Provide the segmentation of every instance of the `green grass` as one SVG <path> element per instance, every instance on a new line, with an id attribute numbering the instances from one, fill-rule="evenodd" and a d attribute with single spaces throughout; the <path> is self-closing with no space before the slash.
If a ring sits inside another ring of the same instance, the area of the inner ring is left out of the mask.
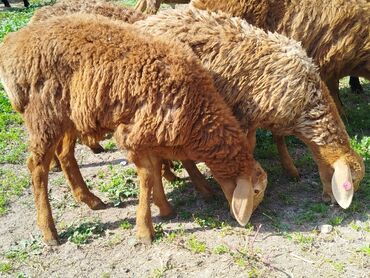
<path id="1" fill-rule="evenodd" d="M 26 137 L 24 129 L 22 125 L 22 120 L 19 114 L 14 112 L 8 99 L 2 87 L 0 85 L 0 164 L 5 163 L 10 163 L 14 164 L 19 163 L 24 163 L 26 155 L 27 146 L 25 143 L 25 139 Z"/>
<path id="2" fill-rule="evenodd" d="M 77 245 L 89 244 L 88 243 L 93 239 L 99 237 L 103 235 L 105 230 L 103 224 L 99 221 L 94 221 L 92 222 L 86 222 L 82 223 L 77 226 L 74 225 L 70 227 L 59 236 L 62 238 L 64 238 L 73 243 Z"/>
<path id="3" fill-rule="evenodd" d="M 133 224 L 131 224 L 128 220 L 124 220 L 119 224 L 121 225 L 119 225 L 121 229 L 128 230 L 133 228 Z"/>
<path id="4" fill-rule="evenodd" d="M 187 244 L 187 246 L 190 251 L 197 254 L 200 253 L 204 253 L 206 250 L 206 245 L 205 243 L 200 241 L 193 235 L 188 239 Z"/>
<path id="5" fill-rule="evenodd" d="M 10 263 L 0 262 L 0 273 L 6 273 L 10 272 L 13 268 L 11 264 Z"/>
<path id="6" fill-rule="evenodd" d="M 11 199 L 22 194 L 25 188 L 29 187 L 30 183 L 28 176 L 23 174 L 16 174 L 15 171 L 10 170 L 0 169 L 0 215 L 6 213 L 9 202 Z"/>
<path id="7" fill-rule="evenodd" d="M 135 197 L 138 195 L 139 191 L 136 171 L 132 168 L 122 168 L 122 166 L 110 166 L 109 168 L 110 170 L 108 174 L 103 174 L 101 173 L 97 176 L 101 179 L 98 183 L 98 187 L 100 191 L 105 193 L 109 196 L 107 197 L 116 204 L 120 203 L 122 199 L 131 197 Z"/>
<path id="8" fill-rule="evenodd" d="M 31 241 L 27 240 L 23 240 L 18 242 L 12 247 L 1 255 L 13 263 L 22 263 L 29 259 L 32 255 L 37 255 L 41 254 L 42 250 L 42 244 L 40 241 L 34 240 Z"/>
<path id="9" fill-rule="evenodd" d="M 215 247 L 212 251 L 214 253 L 220 255 L 225 254 L 229 252 L 230 252 L 230 250 L 227 246 L 223 245 L 219 245 Z"/>

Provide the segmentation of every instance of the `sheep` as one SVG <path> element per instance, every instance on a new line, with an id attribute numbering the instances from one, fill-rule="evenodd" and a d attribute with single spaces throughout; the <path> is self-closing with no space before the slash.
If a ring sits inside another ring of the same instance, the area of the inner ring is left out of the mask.
<path id="1" fill-rule="evenodd" d="M 329 95 L 326 87 L 321 81 L 317 70 L 298 43 L 281 35 L 267 33 L 248 24 L 243 20 L 235 18 L 229 18 L 224 14 L 211 14 L 192 9 L 181 11 L 164 11 L 143 21 L 133 23 L 140 28 L 159 36 L 175 37 L 189 45 L 207 68 L 213 73 L 218 89 L 234 112 L 235 116 L 239 119 L 251 138 L 256 128 L 260 127 L 269 129 L 278 135 L 277 139 L 282 138 L 286 135 L 292 134 L 296 136 L 309 146 L 319 167 L 320 176 L 324 187 L 323 194 L 324 201 L 332 201 L 337 200 L 342 207 L 348 207 L 352 196 L 342 197 L 337 195 L 336 180 L 342 168 L 347 171 L 349 180 L 353 180 L 354 189 L 357 189 L 364 175 L 364 165 L 362 159 L 350 148 L 348 136 Z M 196 166 L 190 167 L 191 162 L 186 162 L 186 168 L 196 185 L 202 184 L 201 175 L 195 173 Z M 286 149 L 279 148 L 280 153 L 285 151 L 286 156 L 290 158 Z M 287 147 L 281 142 L 277 142 L 279 146 Z M 285 90 L 285 85 L 289 90 Z"/>
<path id="2" fill-rule="evenodd" d="M 11 6 L 8 0 L 1 0 L 3 3 L 5 7 L 9 7 L 10 8 Z M 27 9 L 30 5 L 30 4 L 27 0 L 23 0 L 24 5 Z"/>
<path id="3" fill-rule="evenodd" d="M 321 0 L 317 1 L 303 0 L 285 0 L 267 1 L 248 0 L 242 1 L 232 0 L 228 1 L 206 0 L 192 0 L 191 4 L 196 8 L 214 11 L 218 10 L 226 12 L 234 16 L 238 16 L 259 27 L 271 31 L 275 31 L 301 42 L 308 54 L 320 68 L 320 74 L 328 87 L 338 107 L 341 107 L 339 96 L 339 79 L 349 75 L 362 77 L 370 79 L 370 2 L 366 0 L 355 0 L 351 1 L 341 0 Z"/>
<path id="4" fill-rule="evenodd" d="M 58 245 L 58 237 L 52 216 L 47 189 L 49 165 L 53 155 L 56 151 L 65 175 L 76 198 L 95 210 L 105 205 L 101 200 L 89 191 L 83 180 L 74 156 L 74 147 L 77 136 L 81 135 L 98 139 L 108 132 L 113 132 L 118 145 L 127 150 L 129 159 L 136 165 L 140 183 L 140 194 L 137 212 L 137 236 L 143 243 L 150 243 L 154 235 L 150 209 L 150 197 L 152 188 L 154 203 L 159 207 L 161 217 L 173 215 L 173 209 L 164 196 L 160 173 L 162 159 L 198 160 L 206 163 L 221 186 L 236 219 L 242 225 L 246 225 L 267 183 L 252 184 L 253 170 L 259 166 L 253 157 L 249 140 L 215 88 L 210 74 L 203 68 L 191 50 L 175 42 L 166 42 L 139 31 L 136 27 L 95 15 L 73 14 L 33 23 L 14 33 L 7 35 L 0 47 L 0 77 L 14 109 L 21 113 L 28 130 L 30 155 L 27 164 L 31 174 L 37 214 L 37 222 L 43 234 L 44 241 L 50 245 Z"/>
<path id="5" fill-rule="evenodd" d="M 320 78 L 319 72 L 298 42 L 276 33 L 267 33 L 238 18 L 231 18 L 224 14 L 218 14 L 192 9 L 187 10 L 173 10 L 163 11 L 156 15 L 133 24 L 142 30 L 161 37 L 174 37 L 190 46 L 206 68 L 213 74 L 216 86 L 242 125 L 250 136 L 256 128 L 268 128 L 279 136 L 294 135 L 303 141 L 310 149 L 318 166 L 321 179 L 324 187 L 323 196 L 325 201 L 337 201 L 341 207 L 346 208 L 350 205 L 354 190 L 357 189 L 364 175 L 364 164 L 362 159 L 350 146 L 348 135 L 327 88 Z M 341 172 L 347 174 L 339 177 Z"/>
<path id="6" fill-rule="evenodd" d="M 140 0 L 136 3 L 135 8 L 135 10 L 142 12 L 145 12 L 149 14 L 153 14 L 157 13 L 161 3 L 174 4 L 186 4 L 190 2 L 189 0 L 163 0 L 165 1 L 157 0 Z"/>
<path id="7" fill-rule="evenodd" d="M 132 23 L 139 20 L 146 18 L 146 16 L 140 12 L 137 12 L 131 9 L 126 9 L 119 5 L 111 3 L 112 2 L 101 0 L 91 0 L 87 1 L 83 0 L 64 0 L 60 1 L 57 1 L 54 5 L 50 6 L 46 6 L 41 8 L 36 11 L 31 19 L 29 24 L 36 22 L 43 21 L 53 16 L 68 14 L 79 12 L 99 14 L 108 18 L 114 19 L 121 20 L 128 23 Z"/>
<path id="8" fill-rule="evenodd" d="M 192 0 L 191 5 L 200 9 L 205 9 L 213 11 L 220 10 L 234 16 L 238 16 L 259 27 L 269 31 L 275 31 L 301 42 L 308 54 L 319 67 L 321 77 L 326 84 L 338 108 L 342 111 L 342 106 L 339 96 L 339 79 L 347 75 L 360 76 L 370 80 L 370 1 L 362 0 L 347 1 L 343 0 L 324 0 L 314 1 L 306 0 L 298 1 L 278 0 L 274 1 L 264 0 L 247 0 L 243 1 L 231 0 L 227 1 L 205 0 Z M 299 174 L 289 154 L 283 137 L 275 135 L 274 137 L 277 144 L 279 153 L 284 169 L 292 176 L 298 178 Z M 352 86 L 353 90 L 357 88 Z"/>

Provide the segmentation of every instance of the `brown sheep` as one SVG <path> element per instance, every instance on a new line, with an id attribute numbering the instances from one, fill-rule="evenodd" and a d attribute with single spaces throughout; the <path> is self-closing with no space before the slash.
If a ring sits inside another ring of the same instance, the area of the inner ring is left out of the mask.
<path id="1" fill-rule="evenodd" d="M 278 34 L 268 34 L 247 24 L 242 20 L 235 18 L 229 18 L 224 15 L 210 14 L 194 10 L 187 11 L 166 11 L 143 21 L 134 24 L 156 35 L 178 38 L 191 46 L 193 50 L 201 59 L 206 67 L 214 73 L 216 85 L 243 124 L 250 135 L 258 127 L 268 128 L 280 135 L 294 134 L 309 146 L 319 167 L 319 171 L 324 187 L 323 196 L 325 201 L 334 200 L 331 188 L 335 184 L 333 172 L 335 168 L 335 161 L 343 157 L 347 165 L 347 169 L 351 169 L 355 190 L 364 176 L 364 165 L 362 159 L 350 148 L 348 136 L 335 108 L 333 108 L 325 86 L 320 82 L 318 74 L 312 63 L 298 43 Z M 201 183 L 201 175 L 195 173 L 196 167 L 191 167 L 188 161 L 185 166 L 196 185 Z M 254 53 L 253 45 L 267 45 L 266 50 L 259 53 Z M 295 59 L 293 55 L 284 54 L 290 49 L 300 54 Z M 312 88 L 320 87 L 319 94 L 311 97 Z M 291 90 L 285 91 L 280 79 L 285 81 Z M 305 126 L 306 117 L 310 118 L 310 124 L 314 125 L 309 128 Z M 308 68 L 304 75 L 298 66 L 304 68 L 305 64 Z M 252 105 L 258 105 L 258 113 L 253 112 Z M 314 115 L 321 115 L 317 122 L 313 120 Z M 265 73 L 259 71 L 266 68 L 268 64 L 269 71 Z M 270 80 L 272 76 L 276 76 L 275 85 Z M 281 104 L 279 96 L 287 97 Z M 349 203 L 339 202 L 345 208 Z M 286 77 L 286 66 L 290 71 Z M 260 58 L 265 52 L 270 54 Z M 281 114 L 273 116 L 274 111 Z M 281 58 L 275 58 L 274 53 Z M 282 71 L 284 75 L 278 75 Z M 315 77 L 313 82 L 311 76 Z M 304 86 L 299 88 L 293 86 Z M 289 60 L 293 61 L 284 63 Z"/>
<path id="2" fill-rule="evenodd" d="M 231 18 L 224 14 L 212 14 L 194 9 L 187 10 L 168 10 L 133 24 L 156 36 L 171 38 L 175 37 L 190 46 L 206 68 L 213 74 L 216 86 L 250 136 L 256 128 L 268 128 L 279 136 L 294 135 L 301 139 L 310 149 L 319 168 L 320 175 L 324 188 L 323 195 L 325 200 L 336 200 L 344 209 L 350 205 L 353 193 L 352 182 L 356 190 L 364 175 L 364 162 L 350 146 L 349 138 L 326 86 L 321 80 L 317 69 L 299 43 L 276 33 L 268 33 L 247 23 L 239 18 Z M 347 174 L 340 183 L 336 180 L 341 171 Z M 338 194 L 342 190 L 343 196 Z"/>
<path id="3" fill-rule="evenodd" d="M 75 197 L 95 209 L 104 206 L 103 202 L 89 191 L 83 180 L 74 156 L 74 147 L 77 136 L 82 135 L 99 139 L 107 132 L 113 132 L 118 145 L 128 151 L 129 159 L 136 164 L 140 182 L 140 194 L 137 215 L 137 236 L 144 242 L 150 242 L 154 235 L 150 209 L 150 198 L 152 190 L 154 203 L 159 207 L 161 216 L 171 216 L 173 211 L 164 194 L 160 172 L 162 159 L 198 160 L 206 163 L 221 186 L 237 220 L 242 225 L 246 224 L 266 183 L 252 185 L 252 174 L 257 164 L 253 158 L 250 144 L 230 110 L 215 89 L 209 73 L 203 69 L 198 60 L 190 50 L 175 42 L 165 42 L 140 32 L 133 26 L 93 15 L 76 14 L 31 24 L 16 32 L 8 35 L 0 46 L 0 77 L 14 109 L 21 113 L 30 135 L 30 156 L 27 163 L 31 174 L 37 212 L 37 221 L 47 244 L 58 244 L 58 239 L 49 202 L 47 189 L 49 165 L 55 151 Z"/>
<path id="4" fill-rule="evenodd" d="M 241 1 L 235 0 L 224 1 L 218 0 L 192 0 L 191 4 L 197 8 L 214 11 L 219 10 L 226 12 L 234 16 L 238 16 L 259 27 L 271 31 L 275 31 L 301 42 L 303 47 L 319 67 L 321 77 L 328 87 L 338 108 L 342 108 L 341 102 L 339 98 L 339 79 L 347 75 L 359 76 L 370 79 L 370 2 L 365 0 L 321 0 L 317 1 L 305 0 L 277 0 L 273 1 L 267 0 L 245 0 Z M 298 177 L 298 172 L 289 154 L 282 136 L 274 136 L 276 141 L 283 166 L 291 176 Z"/>

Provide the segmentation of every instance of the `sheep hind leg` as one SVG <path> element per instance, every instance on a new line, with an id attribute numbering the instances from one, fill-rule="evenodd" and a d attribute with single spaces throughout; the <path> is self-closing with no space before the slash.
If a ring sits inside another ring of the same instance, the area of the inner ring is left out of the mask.
<path id="1" fill-rule="evenodd" d="M 171 170 L 172 162 L 168 160 L 163 160 L 162 165 L 162 175 L 167 181 L 172 182 L 173 182 L 179 179 Z"/>
<path id="2" fill-rule="evenodd" d="M 154 238 L 155 233 L 154 230 L 151 216 L 150 203 L 150 199 L 153 187 L 153 185 L 161 179 L 161 175 L 160 170 L 161 164 L 154 158 L 144 153 L 137 154 L 129 153 L 129 156 L 136 166 L 140 184 L 139 204 L 138 205 L 136 218 L 137 230 L 137 237 L 142 243 L 146 244 L 150 244 Z"/>
<path id="3" fill-rule="evenodd" d="M 195 189 L 200 193 L 203 198 L 207 199 L 211 199 L 214 195 L 213 191 L 206 179 L 205 179 L 203 175 L 196 166 L 195 162 L 188 160 L 184 160 L 186 161 L 182 161 L 182 163 L 188 173 L 193 185 L 194 185 Z"/>
<path id="4" fill-rule="evenodd" d="M 153 181 L 153 200 L 155 205 L 159 208 L 160 212 L 159 214 L 161 218 L 166 219 L 171 219 L 175 217 L 176 216 L 176 212 L 175 211 L 166 198 L 162 182 L 162 179 L 160 174 L 154 174 Z M 153 165 L 155 173 L 160 173 L 160 172 L 162 165 L 162 161 L 154 161 Z"/>
<path id="5" fill-rule="evenodd" d="M 363 87 L 362 87 L 358 77 L 350 76 L 349 85 L 350 83 L 351 90 L 353 93 L 362 94 L 364 93 Z"/>
<path id="6" fill-rule="evenodd" d="M 37 213 L 37 224 L 42 232 L 44 241 L 46 244 L 51 246 L 59 244 L 57 230 L 56 230 L 48 197 L 48 178 L 49 166 L 55 150 L 55 145 L 54 147 L 42 149 L 33 150 L 29 158 L 28 157 L 27 165 L 31 173 L 33 191 Z M 44 146 L 42 143 L 38 145 Z"/>
<path id="7" fill-rule="evenodd" d="M 297 169 L 294 164 L 293 160 L 290 155 L 287 148 L 285 141 L 283 136 L 280 136 L 273 134 L 273 136 L 275 143 L 276 143 L 280 159 L 283 167 L 288 174 L 292 177 L 296 179 L 299 179 L 299 173 Z"/>
<path id="8" fill-rule="evenodd" d="M 74 197 L 77 202 L 82 202 L 88 205 L 91 209 L 96 210 L 102 209 L 106 208 L 106 204 L 102 202 L 100 198 L 91 193 L 84 181 L 78 166 L 74 153 L 76 138 L 76 136 L 71 133 L 65 133 L 57 148 L 56 152 L 61 165 L 61 167 L 69 183 L 72 193 Z"/>

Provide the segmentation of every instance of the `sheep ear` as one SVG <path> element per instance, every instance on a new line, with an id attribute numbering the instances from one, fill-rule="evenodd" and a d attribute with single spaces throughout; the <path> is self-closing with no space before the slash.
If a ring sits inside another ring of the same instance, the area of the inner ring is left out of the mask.
<path id="1" fill-rule="evenodd" d="M 345 209 L 349 207 L 352 201 L 354 190 L 352 178 L 350 169 L 348 165 L 344 159 L 339 159 L 333 164 L 334 172 L 332 179 L 332 191 L 335 198 L 337 202 L 341 207 Z"/>
<path id="2" fill-rule="evenodd" d="M 248 222 L 251 216 L 253 209 L 253 199 L 254 193 L 252 184 L 249 180 L 242 178 L 237 178 L 237 185 L 233 193 L 231 205 L 231 209 L 234 216 L 237 221 L 240 225 L 245 226 Z"/>

